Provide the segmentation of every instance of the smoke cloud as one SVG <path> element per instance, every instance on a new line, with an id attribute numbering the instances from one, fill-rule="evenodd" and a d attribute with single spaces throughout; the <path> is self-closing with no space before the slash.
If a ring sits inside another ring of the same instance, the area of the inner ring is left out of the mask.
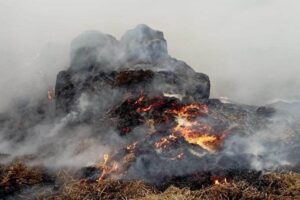
<path id="1" fill-rule="evenodd" d="M 175 57 L 185 61 L 199 72 L 203 72 L 209 75 L 212 81 L 212 93 L 214 97 L 225 96 L 239 102 L 255 104 L 262 104 L 275 99 L 299 99 L 298 89 L 300 85 L 298 78 L 299 70 L 299 37 L 300 32 L 298 12 L 299 1 L 269 0 L 258 1 L 254 0 L 243 2 L 237 0 L 219 1 L 221 0 L 180 2 L 167 0 L 154 2 L 149 0 L 138 1 L 134 0 L 123 1 L 117 0 L 108 1 L 82 0 L 69 1 L 65 0 L 44 1 L 30 0 L 26 1 L 16 0 L 3 0 L 1 4 L 1 15 L 0 20 L 2 25 L 0 35 L 1 95 L 0 110 L 5 110 L 12 100 L 19 96 L 30 98 L 39 95 L 45 88 L 53 86 L 56 72 L 68 65 L 69 55 L 68 51 L 71 40 L 81 32 L 88 30 L 99 30 L 119 37 L 129 28 L 144 23 L 164 32 L 169 44 L 169 53 Z"/>

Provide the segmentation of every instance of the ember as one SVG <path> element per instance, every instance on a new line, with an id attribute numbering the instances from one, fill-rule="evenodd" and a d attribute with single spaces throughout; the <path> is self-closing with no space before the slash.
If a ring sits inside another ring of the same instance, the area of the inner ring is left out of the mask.
<path id="1" fill-rule="evenodd" d="M 126 148 L 126 150 L 130 151 L 130 152 L 134 150 L 135 149 L 137 144 L 139 143 L 137 142 L 132 143 L 134 144 L 129 144 Z"/>
<path id="2" fill-rule="evenodd" d="M 176 140 L 176 137 L 172 135 L 169 135 L 171 136 L 161 138 L 161 139 L 154 144 L 155 148 L 165 148 L 169 145 Z"/>

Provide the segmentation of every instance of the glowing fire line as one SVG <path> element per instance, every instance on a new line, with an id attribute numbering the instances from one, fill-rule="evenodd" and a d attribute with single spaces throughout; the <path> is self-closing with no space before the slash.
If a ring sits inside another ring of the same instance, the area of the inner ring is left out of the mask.
<path id="1" fill-rule="evenodd" d="M 191 104 L 186 106 L 185 106 L 178 110 L 172 110 L 177 116 L 176 120 L 178 125 L 173 129 L 173 133 L 181 135 L 186 141 L 192 144 L 198 145 L 204 149 L 210 152 L 215 152 L 218 148 L 223 138 L 223 135 L 219 136 L 210 134 L 212 128 L 208 125 L 193 119 L 200 115 L 208 113 L 208 108 L 206 105 L 196 104 Z"/>
<path id="2" fill-rule="evenodd" d="M 171 114 L 176 120 L 177 124 L 172 130 L 172 136 L 175 137 L 182 136 L 188 143 L 197 145 L 210 152 L 214 152 L 219 149 L 220 145 L 224 138 L 224 134 L 212 134 L 213 130 L 207 123 L 202 122 L 198 120 L 200 116 L 204 116 L 208 114 L 208 107 L 206 104 L 196 103 L 192 103 L 187 105 L 178 105 L 174 104 L 174 107 L 166 110 L 162 114 L 168 118 Z M 147 102 L 145 96 L 141 95 L 134 103 L 136 107 L 136 112 L 143 113 L 150 112 L 154 109 L 164 104 L 164 102 L 157 99 L 152 103 Z M 155 148 L 164 148 L 174 141 L 170 138 L 165 137 L 153 144 Z"/>

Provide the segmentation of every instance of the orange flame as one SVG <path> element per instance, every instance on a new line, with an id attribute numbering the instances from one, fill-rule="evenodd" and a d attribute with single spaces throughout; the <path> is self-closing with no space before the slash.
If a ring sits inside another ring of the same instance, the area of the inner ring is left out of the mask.
<path id="1" fill-rule="evenodd" d="M 206 116 L 209 112 L 207 104 L 193 103 L 185 105 L 175 103 L 170 105 L 173 107 L 166 109 L 162 114 L 162 120 L 169 123 L 169 119 L 176 119 L 177 123 L 171 130 L 172 132 L 172 137 L 181 136 L 189 143 L 197 145 L 210 152 L 214 152 L 219 149 L 224 138 L 225 134 L 212 134 L 214 129 L 208 124 L 202 122 L 196 119 L 202 116 Z M 145 96 L 141 95 L 138 99 L 134 101 L 136 112 L 142 113 L 151 111 L 164 105 L 165 101 L 157 97 L 149 100 L 150 101 L 145 101 Z M 167 137 L 161 138 L 161 139 L 154 144 L 154 147 L 159 148 L 165 148 L 175 140 Z"/>
<path id="2" fill-rule="evenodd" d="M 108 154 L 104 154 L 103 157 L 103 163 L 100 163 L 98 167 L 102 170 L 102 172 L 98 179 L 98 181 L 100 181 L 104 179 L 105 179 L 106 176 L 112 173 L 117 171 L 118 169 L 118 164 L 115 162 L 113 162 L 112 166 L 109 166 L 108 163 L 109 159 L 109 155 Z"/>
<path id="3" fill-rule="evenodd" d="M 143 108 L 139 108 L 138 107 L 137 112 L 147 112 L 151 110 L 153 106 L 152 104 Z"/>
<path id="4" fill-rule="evenodd" d="M 228 185 L 229 183 L 227 180 L 227 178 L 217 177 L 213 177 L 213 184 L 216 185 Z"/>
<path id="5" fill-rule="evenodd" d="M 187 121 L 186 123 L 185 121 L 183 126 L 180 122 L 174 129 L 175 133 L 180 133 L 183 138 L 189 143 L 198 145 L 210 152 L 215 152 L 219 147 L 222 140 L 223 136 L 214 135 L 210 135 L 209 132 L 210 127 L 206 126 L 208 125 L 202 125 L 204 126 L 195 130 L 195 128 L 198 124 L 191 123 Z"/>
<path id="6" fill-rule="evenodd" d="M 184 153 L 179 153 L 179 154 L 172 158 L 170 159 L 173 160 L 179 160 L 183 159 L 184 155 Z"/>
<path id="7" fill-rule="evenodd" d="M 159 149 L 160 148 L 165 148 L 169 145 L 176 140 L 176 136 L 170 135 L 168 137 L 164 137 L 162 138 L 154 144 L 155 148 Z"/>
<path id="8" fill-rule="evenodd" d="M 144 95 L 140 95 L 140 97 L 136 100 L 134 104 L 140 104 L 145 98 L 145 96 Z"/>
<path id="9" fill-rule="evenodd" d="M 150 102 L 150 104 L 148 105 L 149 102 L 145 103 L 146 102 L 142 102 L 145 100 L 145 96 L 143 95 L 141 96 L 136 100 L 134 104 L 135 104 L 139 107 L 135 110 L 140 113 L 143 112 L 148 112 L 154 108 L 157 107 L 161 106 L 164 102 L 159 98 L 158 97 L 151 100 L 154 100 L 154 102 Z"/>
<path id="10" fill-rule="evenodd" d="M 214 185 L 220 185 L 220 184 L 219 180 L 215 180 L 214 183 Z"/>
<path id="11" fill-rule="evenodd" d="M 198 145 L 210 152 L 215 152 L 219 147 L 223 138 L 223 135 L 211 135 L 212 129 L 209 125 L 200 122 L 196 120 L 196 117 L 203 115 L 208 113 L 208 109 L 207 105 L 194 103 L 184 106 L 178 110 L 172 110 L 177 116 L 177 126 L 172 131 L 180 135 L 189 143 Z"/>
<path id="12" fill-rule="evenodd" d="M 135 149 L 138 142 L 134 142 L 133 144 L 129 144 L 126 148 L 126 150 L 130 152 L 134 150 Z"/>
<path id="13" fill-rule="evenodd" d="M 108 160 L 109 156 L 108 154 L 104 154 L 103 158 L 104 160 L 103 166 L 104 164 L 105 166 Z"/>
<path id="14" fill-rule="evenodd" d="M 48 90 L 47 93 L 47 97 L 49 101 L 53 100 L 55 96 L 55 93 L 53 88 L 52 88 Z"/>

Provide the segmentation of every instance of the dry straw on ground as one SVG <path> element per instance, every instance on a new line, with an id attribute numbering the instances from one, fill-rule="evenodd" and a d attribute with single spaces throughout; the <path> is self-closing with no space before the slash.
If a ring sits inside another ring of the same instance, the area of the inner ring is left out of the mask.
<path id="1" fill-rule="evenodd" d="M 30 199 L 64 200 L 95 199 L 109 200 L 118 199 L 125 200 L 129 199 L 144 200 L 196 200 L 200 199 L 207 200 L 244 199 L 263 200 L 270 199 L 283 200 L 281 199 L 295 200 L 300 199 L 300 174 L 292 172 L 278 173 L 272 173 L 264 174 L 257 178 L 234 177 L 232 180 L 218 184 L 212 184 L 208 186 L 192 190 L 188 188 L 180 188 L 170 185 L 167 189 L 163 190 L 140 181 L 129 181 L 111 180 L 91 181 L 73 178 L 65 172 L 56 174 L 53 181 L 41 168 L 29 167 L 19 162 L 16 162 L 8 166 L 0 166 L 0 199 L 10 197 L 26 199 L 23 191 L 30 190 Z"/>

